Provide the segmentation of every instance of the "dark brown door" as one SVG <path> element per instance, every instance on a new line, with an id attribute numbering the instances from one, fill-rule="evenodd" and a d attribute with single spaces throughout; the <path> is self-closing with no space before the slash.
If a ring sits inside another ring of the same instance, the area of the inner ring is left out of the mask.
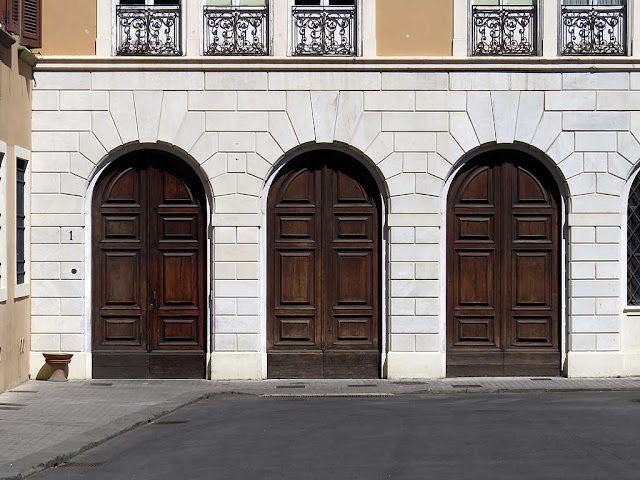
<path id="1" fill-rule="evenodd" d="M 204 335 L 205 294 L 204 267 L 204 195 L 202 187 L 194 172 L 180 161 L 167 154 L 154 151 L 143 151 L 130 154 L 116 162 L 105 171 L 96 185 L 93 204 L 93 378 L 204 378 L 205 368 Z"/>
<path id="2" fill-rule="evenodd" d="M 380 206 L 378 190 L 372 178 L 360 164 L 346 155 L 330 151 L 317 151 L 305 155 L 287 165 L 274 181 L 268 201 L 268 377 L 273 378 L 378 378 L 380 369 Z"/>
<path id="3" fill-rule="evenodd" d="M 560 375 L 559 326 L 559 196 L 553 178 L 536 160 L 518 151 L 501 150 L 484 154 L 465 167 L 453 181 L 448 199 L 447 276 L 447 376 L 475 376 Z"/>

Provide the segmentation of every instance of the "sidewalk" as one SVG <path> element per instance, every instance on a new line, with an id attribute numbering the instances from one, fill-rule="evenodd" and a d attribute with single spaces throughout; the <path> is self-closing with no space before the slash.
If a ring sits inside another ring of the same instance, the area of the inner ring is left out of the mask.
<path id="1" fill-rule="evenodd" d="M 220 394 L 237 394 L 271 396 L 385 396 L 409 394 L 422 395 L 542 391 L 595 391 L 640 390 L 640 378 L 586 379 L 553 378 L 549 379 L 520 377 L 516 378 L 459 378 L 455 379 L 398 381 L 384 380 L 307 380 L 231 381 L 181 380 L 115 380 L 73 381 L 65 383 L 52 383 L 41 381 L 30 381 L 0 396 L 0 480 L 19 478 L 64 461 L 81 452 L 126 431 L 209 395 Z"/>

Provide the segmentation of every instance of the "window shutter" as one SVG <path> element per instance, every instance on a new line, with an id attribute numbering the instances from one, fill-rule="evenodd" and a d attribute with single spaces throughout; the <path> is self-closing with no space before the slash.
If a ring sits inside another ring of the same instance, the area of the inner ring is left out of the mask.
<path id="1" fill-rule="evenodd" d="M 29 47 L 36 48 L 41 46 L 41 0 L 22 0 L 22 30 L 21 34 L 22 38 L 22 44 Z"/>
<path id="2" fill-rule="evenodd" d="M 7 23 L 8 4 L 8 0 L 0 0 L 0 25 L 4 28 L 6 29 Z"/>
<path id="3" fill-rule="evenodd" d="M 6 30 L 16 34 L 20 34 L 20 0 L 7 0 L 7 15 Z"/>

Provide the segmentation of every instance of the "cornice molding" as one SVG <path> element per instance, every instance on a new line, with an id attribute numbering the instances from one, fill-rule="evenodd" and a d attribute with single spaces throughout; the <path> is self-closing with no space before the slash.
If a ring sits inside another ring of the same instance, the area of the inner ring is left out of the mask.
<path id="1" fill-rule="evenodd" d="M 416 71 L 521 71 L 525 72 L 552 71 L 640 71 L 640 58 L 623 57 L 607 58 L 600 57 L 558 58 L 541 58 L 504 57 L 492 59 L 487 58 L 429 57 L 326 58 L 230 57 L 178 57 L 107 57 L 85 56 L 49 56 L 39 59 L 37 71 L 209 71 Z"/>

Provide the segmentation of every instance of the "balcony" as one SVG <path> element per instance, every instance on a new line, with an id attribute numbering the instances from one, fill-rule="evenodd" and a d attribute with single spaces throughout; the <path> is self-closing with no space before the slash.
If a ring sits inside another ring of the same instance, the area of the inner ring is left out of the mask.
<path id="1" fill-rule="evenodd" d="M 163 6 L 133 5 L 116 5 L 116 55 L 129 56 L 177 56 L 182 55 L 181 40 L 181 11 L 179 5 Z"/>
<path id="2" fill-rule="evenodd" d="M 562 55 L 626 55 L 626 10 L 625 5 L 604 6 L 600 5 L 591 5 L 589 6 L 562 6 L 561 13 L 562 44 L 560 49 Z"/>
<path id="3" fill-rule="evenodd" d="M 269 55 L 268 18 L 268 7 L 218 7 L 204 6 L 204 54 L 212 56 L 239 55 Z"/>
<path id="4" fill-rule="evenodd" d="M 292 54 L 296 56 L 357 56 L 357 40 L 356 6 L 329 7 L 317 6 L 292 6 Z"/>
<path id="5" fill-rule="evenodd" d="M 471 53 L 475 56 L 493 56 L 514 55 L 527 56 L 536 55 L 536 10 L 534 5 L 515 6 L 509 5 L 492 6 L 474 5 L 472 9 L 472 44 Z"/>

